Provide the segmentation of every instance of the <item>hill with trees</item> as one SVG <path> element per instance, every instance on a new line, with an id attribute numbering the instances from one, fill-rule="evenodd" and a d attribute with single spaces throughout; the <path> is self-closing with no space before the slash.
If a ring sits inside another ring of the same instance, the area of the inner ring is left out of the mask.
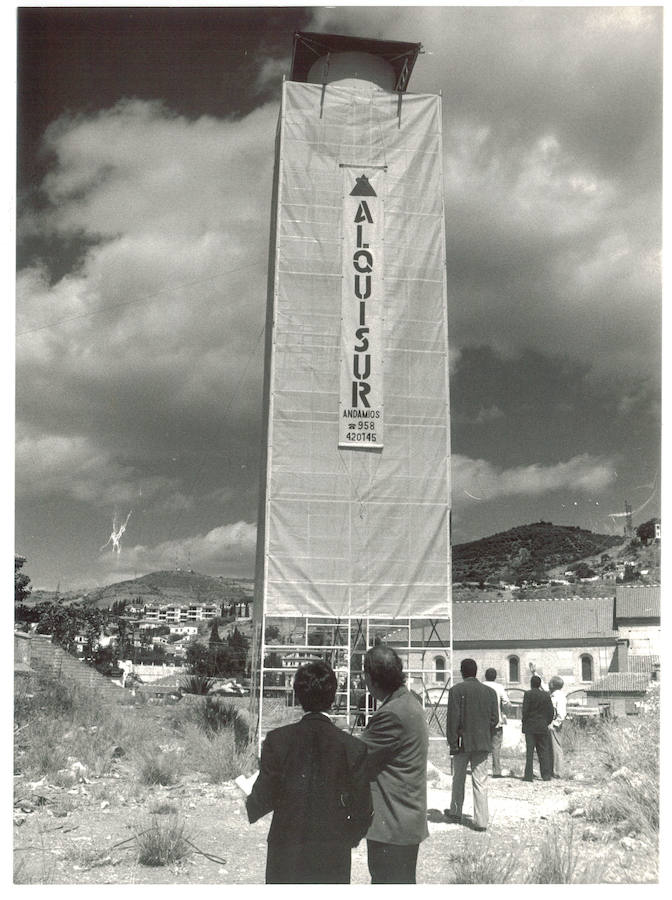
<path id="1" fill-rule="evenodd" d="M 253 581 L 249 580 L 205 575 L 189 570 L 157 571 L 137 578 L 89 590 L 58 595 L 54 592 L 33 591 L 30 598 L 34 603 L 58 598 L 63 602 L 83 602 L 86 606 L 104 609 L 123 602 L 141 604 L 215 603 L 220 606 L 251 599 L 253 594 Z"/>
<path id="2" fill-rule="evenodd" d="M 495 583 L 502 581 L 512 584 L 520 584 L 524 581 L 548 580 L 551 570 L 563 570 L 624 544 L 624 538 L 620 536 L 596 534 L 576 526 L 559 526 L 543 520 L 532 524 L 517 526 L 506 531 L 478 540 L 453 546 L 453 582 Z M 590 570 L 588 565 L 584 563 L 586 571 L 577 572 L 577 577 L 586 577 Z"/>

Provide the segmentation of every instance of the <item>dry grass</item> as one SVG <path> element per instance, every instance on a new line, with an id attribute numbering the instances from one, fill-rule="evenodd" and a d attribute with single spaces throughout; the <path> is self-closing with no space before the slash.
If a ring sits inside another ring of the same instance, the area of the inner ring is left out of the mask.
<path id="1" fill-rule="evenodd" d="M 659 701 L 658 686 L 652 684 L 645 707 L 640 715 L 601 722 L 595 738 L 594 751 L 607 775 L 605 787 L 598 796 L 591 796 L 585 804 L 587 821 L 615 827 L 618 832 L 640 834 L 652 841 L 656 841 L 659 828 Z"/>
<path id="2" fill-rule="evenodd" d="M 518 862 L 512 854 L 503 855 L 497 845 L 487 843 L 465 847 L 462 851 L 448 856 L 447 861 L 451 871 L 445 883 L 456 884 L 494 884 L 517 883 L 516 873 Z"/>
<path id="3" fill-rule="evenodd" d="M 16 692 L 14 712 L 15 726 L 15 771 L 34 781 L 45 777 L 66 787 L 77 779 L 67 772 L 73 762 L 81 763 L 89 775 L 100 776 L 110 771 L 114 748 L 121 745 L 125 752 L 145 745 L 150 725 L 138 723 L 133 710 L 102 705 L 95 690 L 77 685 L 57 682 L 50 678 L 36 674 Z"/>
<path id="4" fill-rule="evenodd" d="M 176 805 L 168 801 L 155 801 L 150 804 L 149 811 L 151 815 L 177 815 L 178 809 Z"/>
<path id="5" fill-rule="evenodd" d="M 566 884 L 573 883 L 577 865 L 576 839 L 572 822 L 564 827 L 557 823 L 552 823 L 547 826 L 544 834 L 536 847 L 537 855 L 531 871 L 527 879 L 528 883 L 541 884 Z"/>
<path id="6" fill-rule="evenodd" d="M 183 860 L 191 851 L 185 826 L 176 816 L 171 816 L 166 820 L 153 819 L 148 827 L 135 834 L 138 851 L 138 862 L 143 865 L 150 866 L 165 866 Z"/>
<path id="7" fill-rule="evenodd" d="M 256 747 L 251 744 L 243 751 L 236 750 L 234 733 L 231 727 L 215 732 L 208 732 L 192 724 L 185 727 L 184 740 L 189 749 L 190 763 L 195 770 L 202 773 L 208 782 L 214 784 L 222 783 L 254 770 L 257 766 Z"/>
<path id="8" fill-rule="evenodd" d="M 162 751 L 155 748 L 151 748 L 142 751 L 140 755 L 141 760 L 140 767 L 140 780 L 146 785 L 161 785 L 165 786 L 177 783 L 183 771 L 183 763 L 181 755 L 174 751 Z"/>

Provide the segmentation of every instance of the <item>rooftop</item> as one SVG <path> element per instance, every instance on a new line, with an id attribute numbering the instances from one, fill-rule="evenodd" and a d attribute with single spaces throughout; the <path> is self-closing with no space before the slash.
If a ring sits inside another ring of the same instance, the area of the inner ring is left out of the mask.
<path id="1" fill-rule="evenodd" d="M 650 586 L 638 585 L 634 586 L 624 585 L 616 585 L 616 618 L 660 618 L 660 585 Z"/>
<path id="2" fill-rule="evenodd" d="M 314 33 L 310 32 L 295 32 L 291 76 L 291 81 L 306 82 L 310 68 L 319 59 L 331 53 L 341 53 L 354 51 L 367 53 L 384 58 L 394 69 L 396 80 L 395 90 L 402 92 L 406 90 L 414 64 L 422 47 L 421 43 L 415 43 L 381 40 L 344 35 Z"/>
<path id="3" fill-rule="evenodd" d="M 610 673 L 594 682 L 592 686 L 586 690 L 588 694 L 601 693 L 620 693 L 645 692 L 650 681 L 650 676 L 642 673 L 627 672 L 623 673 Z"/>
<path id="4" fill-rule="evenodd" d="M 492 641 L 506 641 L 566 639 L 589 640 L 593 638 L 615 638 L 618 633 L 613 627 L 613 597 L 573 597 L 572 598 L 526 599 L 502 601 L 457 601 L 453 603 L 453 642 Z"/>

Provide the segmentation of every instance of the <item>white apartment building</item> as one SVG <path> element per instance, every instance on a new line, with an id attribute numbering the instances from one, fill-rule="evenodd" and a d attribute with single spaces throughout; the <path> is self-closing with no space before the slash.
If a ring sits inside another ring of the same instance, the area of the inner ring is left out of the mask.
<path id="1" fill-rule="evenodd" d="M 204 621 L 220 615 L 221 609 L 220 604 L 210 603 L 192 603 L 190 604 L 169 604 L 145 606 L 143 615 L 143 619 L 148 623 L 167 624 L 179 624 L 185 622 L 195 622 Z"/>

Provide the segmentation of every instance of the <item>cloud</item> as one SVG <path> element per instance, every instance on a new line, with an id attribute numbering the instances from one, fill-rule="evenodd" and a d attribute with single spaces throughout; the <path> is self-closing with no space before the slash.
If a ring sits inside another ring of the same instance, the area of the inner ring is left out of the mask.
<path id="1" fill-rule="evenodd" d="M 481 406 L 475 415 L 467 416 L 466 415 L 458 416 L 460 422 L 465 424 L 478 425 L 490 424 L 505 417 L 505 413 L 496 405 L 494 404 L 487 408 Z"/>
<path id="2" fill-rule="evenodd" d="M 220 448 L 241 442 L 259 427 L 273 140 L 278 107 L 266 105 L 238 121 L 179 117 L 155 102 L 125 101 L 94 115 L 60 119 L 47 133 L 47 148 L 56 161 L 43 186 L 49 201 L 44 210 L 28 212 L 21 220 L 21 231 L 44 240 L 79 238 L 84 249 L 68 273 L 55 280 L 47 265 L 36 261 L 17 275 L 17 415 L 21 421 L 54 432 L 71 429 L 105 439 L 135 452 L 152 446 L 166 433 L 176 442 L 176 421 L 187 434 L 227 425 Z"/>
<path id="3" fill-rule="evenodd" d="M 546 466 L 535 464 L 502 469 L 482 459 L 471 459 L 458 454 L 452 456 L 452 503 L 458 509 L 467 505 L 471 501 L 490 501 L 505 497 L 532 497 L 560 490 L 586 494 L 597 493 L 605 489 L 613 482 L 615 475 L 613 463 L 608 459 L 595 458 L 587 454 L 576 456 L 568 461 Z"/>
<path id="4" fill-rule="evenodd" d="M 112 506 L 135 503 L 141 495 L 148 498 L 174 489 L 174 483 L 163 477 L 143 477 L 131 466 L 123 464 L 106 449 L 96 445 L 92 439 L 84 435 L 71 436 L 52 433 L 40 433 L 32 429 L 19 427 L 15 453 L 16 475 L 16 492 L 18 497 L 37 496 L 67 496 L 79 501 Z"/>
<path id="5" fill-rule="evenodd" d="M 163 542 L 153 546 L 125 546 L 122 538 L 122 549 L 119 555 L 109 552 L 101 553 L 101 565 L 116 576 L 121 572 L 146 572 L 173 569 L 176 563 L 184 567 L 188 566 L 196 571 L 207 574 L 225 574 L 234 577 L 251 577 L 253 573 L 256 544 L 256 525 L 239 521 L 231 524 L 217 526 L 207 533 Z"/>
<path id="6" fill-rule="evenodd" d="M 589 361 L 594 384 L 616 390 L 632 377 L 659 378 L 659 337 L 660 321 L 661 48 L 660 9 L 422 7 L 397 7 L 389 21 L 375 9 L 340 7 L 317 10 L 310 29 L 418 41 L 425 47 L 411 78 L 411 91 L 442 93 L 450 336 L 454 355 L 467 346 L 490 345 L 504 358 L 518 357 L 527 347 Z"/>

